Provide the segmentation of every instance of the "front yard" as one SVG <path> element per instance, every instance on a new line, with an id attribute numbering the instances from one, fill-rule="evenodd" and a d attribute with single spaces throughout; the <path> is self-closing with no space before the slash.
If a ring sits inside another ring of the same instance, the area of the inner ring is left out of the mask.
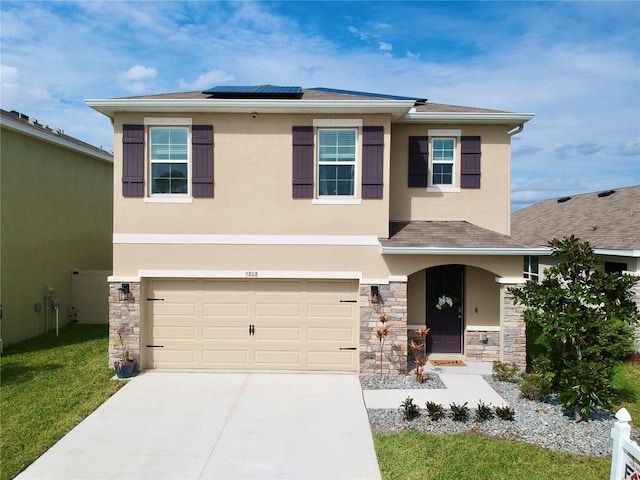
<path id="1" fill-rule="evenodd" d="M 61 329 L 59 337 L 52 335 L 38 337 L 7 348 L 2 357 L 0 399 L 0 409 L 2 413 L 2 435 L 0 439 L 2 462 L 1 480 L 9 480 L 24 469 L 122 386 L 122 382 L 112 381 L 113 371 L 106 363 L 108 329 L 106 325 L 71 325 Z M 552 480 L 568 478 L 597 479 L 608 478 L 610 459 L 560 453 L 523 443 L 500 440 L 472 434 L 436 435 L 408 431 L 398 434 L 374 434 L 374 442 L 384 480 L 397 479 L 504 479 L 519 478 Z M 620 390 L 616 410 L 624 405 L 636 421 L 640 420 L 640 366 L 629 363 L 622 366 L 616 373 L 616 385 Z"/>

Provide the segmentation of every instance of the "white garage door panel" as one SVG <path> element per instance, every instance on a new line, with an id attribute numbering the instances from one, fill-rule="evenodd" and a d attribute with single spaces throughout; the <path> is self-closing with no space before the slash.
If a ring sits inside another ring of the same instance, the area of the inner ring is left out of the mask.
<path id="1" fill-rule="evenodd" d="M 148 303 L 149 343 L 164 348 L 149 348 L 147 352 L 150 366 L 157 368 L 174 368 L 332 370 L 358 371 L 358 350 L 340 350 L 358 347 L 359 337 L 358 305 L 354 303 L 358 298 L 358 281 L 344 280 L 203 280 L 155 280 L 151 282 L 149 296 L 163 300 Z"/>

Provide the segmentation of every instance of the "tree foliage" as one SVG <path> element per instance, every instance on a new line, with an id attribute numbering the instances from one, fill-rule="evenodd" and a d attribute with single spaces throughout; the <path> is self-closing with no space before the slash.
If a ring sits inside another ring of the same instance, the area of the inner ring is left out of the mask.
<path id="1" fill-rule="evenodd" d="M 634 276 L 615 273 L 606 273 L 597 268 L 598 264 L 596 257 L 589 243 L 570 236 L 561 240 L 555 239 L 549 243 L 553 250 L 552 255 L 560 261 L 545 271 L 545 277 L 540 283 L 529 281 L 521 288 L 511 288 L 516 303 L 525 306 L 524 318 L 528 328 L 538 331 L 543 352 L 533 363 L 538 373 L 551 379 L 553 389 L 557 391 L 564 406 L 573 411 L 577 420 L 591 413 L 597 406 L 608 407 L 614 391 L 611 386 L 612 368 L 615 363 L 629 357 L 634 348 L 634 326 L 640 317 L 631 289 L 637 280 Z"/>

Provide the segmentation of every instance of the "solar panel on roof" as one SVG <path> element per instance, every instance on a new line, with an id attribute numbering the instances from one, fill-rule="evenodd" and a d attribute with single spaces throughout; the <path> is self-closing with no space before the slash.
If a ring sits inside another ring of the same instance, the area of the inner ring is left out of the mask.
<path id="1" fill-rule="evenodd" d="M 258 86 L 217 86 L 203 92 L 217 98 L 299 98 L 302 94 L 302 88 L 297 86 L 256 85 Z"/>

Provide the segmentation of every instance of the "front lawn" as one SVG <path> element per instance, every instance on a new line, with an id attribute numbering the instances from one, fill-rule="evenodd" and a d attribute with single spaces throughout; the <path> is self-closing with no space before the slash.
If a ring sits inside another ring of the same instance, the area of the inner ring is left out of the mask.
<path id="1" fill-rule="evenodd" d="M 107 366 L 108 325 L 70 325 L 61 329 L 58 337 L 53 334 L 45 335 L 7 347 L 1 357 L 0 410 L 2 414 L 2 434 L 0 438 L 0 448 L 2 459 L 1 480 L 8 480 L 16 476 L 121 387 L 124 383 L 111 380 L 114 371 Z"/>

